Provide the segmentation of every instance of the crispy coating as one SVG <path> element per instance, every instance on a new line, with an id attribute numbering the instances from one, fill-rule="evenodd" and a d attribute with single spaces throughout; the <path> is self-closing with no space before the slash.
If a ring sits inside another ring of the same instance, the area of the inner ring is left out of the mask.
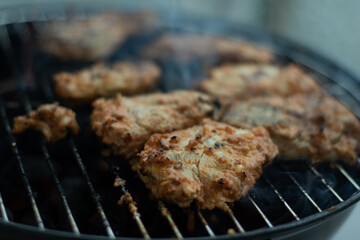
<path id="1" fill-rule="evenodd" d="M 154 87 L 161 73 L 160 68 L 154 64 L 150 62 L 143 61 L 143 62 L 134 63 L 130 62 L 115 62 L 112 66 L 108 66 L 103 63 L 96 64 L 89 68 L 73 73 L 62 72 L 58 73 L 54 76 L 55 86 L 55 92 L 63 98 L 71 101 L 82 102 L 86 102 L 94 99 L 98 97 L 102 97 L 114 95 L 116 93 L 121 93 L 125 95 L 130 95 L 148 91 Z"/>
<path id="2" fill-rule="evenodd" d="M 248 43 L 227 39 L 222 37 L 218 37 L 202 35 L 194 35 L 184 34 L 180 35 L 172 34 L 167 34 L 162 36 L 146 47 L 143 53 L 144 56 L 153 59 L 161 60 L 173 58 L 182 62 L 186 62 L 195 58 L 199 58 L 205 60 L 224 62 L 233 61 L 255 62 L 264 63 L 272 61 L 273 55 L 267 49 L 254 46 Z"/>
<path id="3" fill-rule="evenodd" d="M 155 27 L 157 23 L 157 17 L 153 14 L 148 12 L 128 13 L 121 14 L 110 12 L 105 12 L 92 16 L 86 19 L 73 19 L 66 21 L 56 21 L 48 23 L 43 27 L 39 37 L 39 47 L 44 51 L 60 59 L 68 61 L 90 61 L 98 59 L 102 59 L 113 53 L 117 47 L 123 43 L 129 36 L 133 35 L 145 30 L 150 29 Z"/>
<path id="4" fill-rule="evenodd" d="M 307 159 L 314 163 L 324 161 L 333 162 L 337 160 L 342 160 L 350 164 L 354 164 L 357 157 L 357 149 L 359 149 L 360 131 L 360 124 L 357 118 L 344 106 L 339 102 L 331 97 L 323 95 L 303 95 L 299 94 L 286 98 L 278 97 L 256 98 L 245 101 L 237 101 L 233 103 L 223 117 L 222 121 L 237 127 L 249 128 L 263 126 L 267 128 L 274 143 L 278 146 L 281 157 L 285 159 Z"/>
<path id="5" fill-rule="evenodd" d="M 14 118 L 14 126 L 12 132 L 15 133 L 20 133 L 28 129 L 33 129 L 42 132 L 48 142 L 54 142 L 64 138 L 68 133 L 69 130 L 73 135 L 77 135 L 80 129 L 76 119 L 76 114 L 71 110 L 67 108 L 60 106 L 57 102 L 50 104 L 45 104 L 41 105 L 35 110 L 31 112 L 26 116 L 19 116 Z"/>
<path id="6" fill-rule="evenodd" d="M 177 204 L 181 207 L 188 207 L 192 202 L 196 202 L 200 208 L 211 209 L 218 207 L 226 211 L 228 208 L 227 203 L 231 203 L 245 195 L 253 186 L 262 173 L 262 166 L 271 163 L 277 154 L 277 148 L 272 142 L 266 129 L 261 127 L 250 130 L 238 129 L 225 124 L 212 121 L 205 119 L 202 124 L 191 128 L 164 134 L 154 134 L 146 144 L 144 150 L 139 154 L 141 167 L 139 171 L 140 177 L 156 198 L 163 199 Z"/>
<path id="7" fill-rule="evenodd" d="M 177 91 L 169 93 L 157 93 L 132 97 L 124 97 L 120 95 L 113 99 L 109 100 L 102 99 L 96 100 L 93 104 L 94 110 L 91 116 L 92 128 L 102 141 L 105 144 L 109 147 L 110 153 L 122 156 L 129 160 L 135 158 L 137 153 L 141 151 L 145 143 L 153 133 L 164 133 L 189 127 L 199 123 L 203 118 L 212 116 L 216 105 L 211 98 L 204 94 L 193 91 Z M 136 164 L 136 161 L 132 163 Z"/>
<path id="8" fill-rule="evenodd" d="M 306 73 L 299 67 L 293 64 L 285 67 L 275 66 L 276 65 L 253 64 L 235 64 L 231 65 L 226 65 L 214 68 L 210 74 L 210 78 L 201 82 L 200 87 L 201 90 L 213 96 L 223 99 L 235 98 L 246 99 L 258 96 L 289 96 L 298 93 L 311 93 L 320 92 L 321 88 L 313 78 Z"/>

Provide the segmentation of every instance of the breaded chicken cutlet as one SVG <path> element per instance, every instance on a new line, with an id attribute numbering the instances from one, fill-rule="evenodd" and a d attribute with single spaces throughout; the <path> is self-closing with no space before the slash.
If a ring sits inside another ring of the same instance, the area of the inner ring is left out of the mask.
<path id="1" fill-rule="evenodd" d="M 15 133 L 20 133 L 28 129 L 33 129 L 42 132 L 48 142 L 54 142 L 66 137 L 69 131 L 75 135 L 79 132 L 80 128 L 76 120 L 76 114 L 71 110 L 67 108 L 60 106 L 57 102 L 50 104 L 44 104 L 39 106 L 36 110 L 32 111 L 26 116 L 19 116 L 14 118 L 14 126 L 12 132 Z"/>
<path id="2" fill-rule="evenodd" d="M 164 133 L 193 126 L 201 122 L 204 117 L 211 117 L 216 109 L 217 104 L 208 95 L 192 91 L 177 91 L 169 93 L 156 93 L 131 97 L 126 97 L 119 95 L 115 98 L 110 100 L 102 99 L 97 100 L 93 103 L 94 109 L 91 118 L 92 128 L 105 145 L 109 147 L 109 153 L 122 156 L 129 160 L 133 160 L 142 149 L 145 143 L 153 133 Z"/>
<path id="3" fill-rule="evenodd" d="M 222 62 L 234 61 L 238 62 L 240 61 L 264 63 L 270 62 L 273 58 L 273 54 L 266 49 L 255 46 L 247 43 L 228 39 L 221 37 L 203 35 L 175 34 L 166 34 L 157 39 L 146 47 L 143 52 L 143 55 L 148 58 L 159 60 L 175 59 L 182 62 L 186 62 L 195 58 L 199 58 L 207 61 L 208 60 Z"/>
<path id="4" fill-rule="evenodd" d="M 339 102 L 331 97 L 323 95 L 307 95 L 299 94 L 287 98 L 277 97 L 256 98 L 245 101 L 237 101 L 231 104 L 222 119 L 222 121 L 236 127 L 240 127 L 250 129 L 254 127 L 264 126 L 268 130 L 273 141 L 278 147 L 280 156 L 285 159 L 308 159 L 311 163 L 315 163 L 324 161 L 331 162 L 342 160 L 350 164 L 355 164 L 360 142 L 360 124 L 358 119 L 344 106 Z"/>
<path id="5" fill-rule="evenodd" d="M 161 71 L 159 67 L 150 62 L 143 61 L 138 63 L 126 62 L 115 62 L 110 66 L 103 63 L 99 63 L 94 65 L 89 68 L 73 73 L 62 72 L 58 73 L 54 76 L 55 88 L 56 93 L 63 98 L 72 102 L 87 102 L 99 97 L 104 97 L 113 95 L 116 93 L 120 93 L 126 95 L 131 95 L 148 91 L 154 87 L 160 77 Z"/>
<path id="6" fill-rule="evenodd" d="M 140 163 L 139 176 L 156 198 L 176 203 L 181 207 L 188 207 L 194 201 L 201 209 L 211 209 L 217 207 L 227 211 L 228 207 L 227 203 L 231 203 L 245 195 L 254 186 L 255 182 L 261 175 L 263 166 L 272 162 L 277 154 L 277 148 L 272 142 L 266 129 L 261 127 L 250 130 L 238 129 L 225 124 L 212 121 L 206 119 L 199 125 L 186 129 L 164 134 L 154 134 L 146 144 L 144 149 L 140 154 Z"/>
<path id="7" fill-rule="evenodd" d="M 48 23 L 42 27 L 38 41 L 40 49 L 60 59 L 70 61 L 90 61 L 104 58 L 113 53 L 116 48 L 120 45 L 130 36 L 155 27 L 158 20 L 154 14 L 148 12 L 128 13 L 103 12 L 99 14 L 91 16 L 86 19 L 71 19 L 67 21 L 56 21 Z"/>
<path id="8" fill-rule="evenodd" d="M 233 64 L 231 65 L 226 65 L 214 68 L 211 72 L 209 79 L 201 82 L 199 88 L 204 92 L 221 99 L 231 99 L 235 98 L 240 99 L 246 99 L 259 96 L 288 96 L 299 93 L 320 93 L 321 89 L 315 80 L 301 69 L 301 68 L 293 64 L 288 66 L 283 67 L 265 64 Z"/>

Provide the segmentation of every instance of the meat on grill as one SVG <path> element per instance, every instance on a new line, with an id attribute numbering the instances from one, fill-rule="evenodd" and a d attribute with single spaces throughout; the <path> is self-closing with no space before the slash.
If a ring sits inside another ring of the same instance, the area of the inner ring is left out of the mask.
<path id="1" fill-rule="evenodd" d="M 143 55 L 146 57 L 159 60 L 174 59 L 184 62 L 197 58 L 208 61 L 218 61 L 222 62 L 231 61 L 238 61 L 255 62 L 264 63 L 269 62 L 273 59 L 273 54 L 264 48 L 257 47 L 248 43 L 227 39 L 222 37 L 218 37 L 203 35 L 195 35 L 183 34 L 179 35 L 175 34 L 166 34 L 157 39 L 145 48 Z"/>
<path id="2" fill-rule="evenodd" d="M 44 104 L 39 106 L 36 110 L 32 111 L 26 116 L 19 116 L 14 118 L 14 122 L 13 133 L 20 133 L 28 129 L 33 129 L 42 132 L 48 142 L 55 142 L 67 136 L 69 130 L 74 136 L 79 132 L 80 128 L 76 120 L 76 114 L 71 110 L 67 108 L 60 106 L 57 102 L 50 104 Z"/>
<path id="3" fill-rule="evenodd" d="M 143 12 L 122 14 L 110 12 L 105 12 L 92 16 L 86 19 L 73 19 L 66 21 L 54 21 L 42 26 L 42 31 L 39 35 L 39 47 L 44 51 L 60 59 L 65 60 L 88 61 L 105 58 L 114 52 L 116 48 L 120 45 L 130 36 L 155 27 L 157 23 L 157 18 L 154 14 L 147 12 Z"/>
<path id="4" fill-rule="evenodd" d="M 193 201 L 202 209 L 211 209 L 218 207 L 226 211 L 229 207 L 226 205 L 246 195 L 249 190 L 254 186 L 255 182 L 261 175 L 263 166 L 272 162 L 277 154 L 277 148 L 272 142 L 266 129 L 261 127 L 250 130 L 238 129 L 226 124 L 212 121 L 205 119 L 202 124 L 186 129 L 164 134 L 154 134 L 146 144 L 144 149 L 140 154 L 140 166 L 139 173 L 140 177 L 156 198 L 173 202 L 182 207 L 188 207 Z"/>
<path id="5" fill-rule="evenodd" d="M 224 100 L 231 98 L 245 99 L 260 96 L 289 96 L 298 93 L 320 93 L 321 89 L 314 79 L 307 74 L 299 67 L 293 64 L 285 67 L 265 64 L 234 64 L 232 65 L 226 65 L 214 68 L 210 74 L 210 78 L 201 82 L 200 85 L 201 90 L 211 95 Z"/>
<path id="6" fill-rule="evenodd" d="M 92 100 L 98 97 L 110 96 L 116 93 L 121 93 L 126 95 L 130 95 L 147 91 L 154 87 L 161 73 L 160 68 L 151 62 L 142 61 L 137 63 L 129 62 L 116 62 L 109 66 L 103 63 L 98 63 L 86 69 L 73 73 L 62 72 L 58 73 L 54 76 L 56 94 L 72 102 L 84 102 Z"/>
<path id="7" fill-rule="evenodd" d="M 211 117 L 216 109 L 217 104 L 210 97 L 205 94 L 192 91 L 176 91 L 169 93 L 156 93 L 131 97 L 126 97 L 119 95 L 115 98 L 110 100 L 102 99 L 96 100 L 93 104 L 94 110 L 91 116 L 92 127 L 95 132 L 100 138 L 109 148 L 108 153 L 122 156 L 129 160 L 133 160 L 142 149 L 145 143 L 153 133 L 164 133 L 193 126 L 201 121 L 204 117 Z M 134 166 L 136 169 L 136 160 Z"/>
<path id="8" fill-rule="evenodd" d="M 237 127 L 250 129 L 254 127 L 264 126 L 268 130 L 273 141 L 278 147 L 280 156 L 285 159 L 308 159 L 313 163 L 324 161 L 332 162 L 338 160 L 342 160 L 350 164 L 355 163 L 360 142 L 360 124 L 357 118 L 344 106 L 339 102 L 331 97 L 323 95 L 305 95 L 299 94 L 286 98 L 277 96 L 261 98 L 256 98 L 245 101 L 235 101 L 224 114 L 222 121 Z"/>

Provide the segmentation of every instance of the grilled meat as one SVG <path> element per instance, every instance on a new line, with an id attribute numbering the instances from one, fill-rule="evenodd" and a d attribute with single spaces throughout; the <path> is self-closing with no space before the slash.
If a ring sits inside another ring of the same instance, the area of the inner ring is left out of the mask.
<path id="1" fill-rule="evenodd" d="M 277 148 L 272 142 L 266 129 L 261 127 L 250 130 L 237 129 L 226 124 L 216 122 L 205 119 L 202 124 L 191 128 L 164 134 L 154 134 L 146 144 L 144 149 L 140 154 L 140 167 L 139 174 L 141 178 L 156 198 L 162 199 L 173 202 L 182 207 L 188 207 L 192 202 L 196 202 L 200 208 L 211 209 L 218 207 L 226 211 L 229 207 L 226 205 L 246 195 L 260 176 L 264 165 L 271 163 L 277 153 Z"/>
<path id="2" fill-rule="evenodd" d="M 256 98 L 245 101 L 237 101 L 232 104 L 221 120 L 236 127 L 240 127 L 249 129 L 255 127 L 264 126 L 268 130 L 273 141 L 278 147 L 280 156 L 285 159 L 308 159 L 313 163 L 324 161 L 332 162 L 338 160 L 342 160 L 350 164 L 355 163 L 357 156 L 356 150 L 359 149 L 360 133 L 360 124 L 357 118 L 343 105 L 331 97 L 322 95 L 303 95 L 299 94 L 286 98 L 278 97 Z"/>
<path id="3" fill-rule="evenodd" d="M 272 61 L 273 55 L 267 49 L 256 47 L 248 43 L 235 41 L 220 37 L 201 35 L 185 35 L 167 34 L 159 38 L 152 43 L 144 50 L 143 55 L 146 57 L 153 59 L 161 60 L 173 58 L 182 62 L 186 62 L 192 59 L 197 58 L 208 61 L 218 61 L 222 62 L 227 61 L 237 61 L 256 62 L 263 63 Z"/>
<path id="4" fill-rule="evenodd" d="M 14 118 L 14 124 L 13 133 L 20 133 L 28 129 L 33 129 L 42 132 L 48 142 L 53 142 L 57 141 L 63 138 L 67 135 L 68 131 L 75 135 L 79 132 L 80 129 L 76 121 L 76 114 L 71 110 L 61 106 L 57 102 L 50 104 L 44 104 L 39 106 L 36 110 L 31 112 L 26 116 L 19 116 Z"/>
<path id="5" fill-rule="evenodd" d="M 216 105 L 211 98 L 204 94 L 193 91 L 176 91 L 169 93 L 157 93 L 132 97 L 124 97 L 120 95 L 113 99 L 109 100 L 101 99 L 97 100 L 93 103 L 94 109 L 91 119 L 93 129 L 100 138 L 109 148 L 109 153 L 122 156 L 129 160 L 136 158 L 136 154 L 141 151 L 145 143 L 153 133 L 164 133 L 174 131 L 174 130 L 187 128 L 199 123 L 204 117 L 211 117 L 216 107 Z"/>
<path id="6" fill-rule="evenodd" d="M 296 65 L 290 65 L 285 67 L 281 67 L 273 65 L 253 64 L 236 64 L 232 65 L 225 65 L 213 69 L 210 74 L 210 79 L 202 81 L 200 84 L 200 89 L 209 94 L 224 100 L 232 98 L 246 99 L 258 96 L 289 96 L 298 93 L 308 93 L 321 92 L 320 87 L 312 77 L 311 77 Z"/>
<path id="7" fill-rule="evenodd" d="M 73 102 L 84 102 L 92 100 L 98 97 L 109 96 L 118 92 L 126 95 L 130 95 L 147 91 L 153 88 L 159 78 L 161 70 L 154 64 L 150 62 L 140 62 L 136 63 L 126 62 L 115 62 L 112 66 L 108 66 L 103 63 L 98 63 L 87 69 L 84 69 L 75 73 L 69 73 L 63 72 L 59 73 L 54 76 L 55 86 L 55 90 L 58 95 Z"/>
<path id="8" fill-rule="evenodd" d="M 130 36 L 145 30 L 150 29 L 155 27 L 157 20 L 155 15 L 147 12 L 143 12 L 128 14 L 105 13 L 94 15 L 86 19 L 73 19 L 66 21 L 56 21 L 48 23 L 42 27 L 42 31 L 39 36 L 39 47 L 44 51 L 60 59 L 65 60 L 88 61 L 105 58 L 114 52 L 114 50 L 126 40 Z"/>

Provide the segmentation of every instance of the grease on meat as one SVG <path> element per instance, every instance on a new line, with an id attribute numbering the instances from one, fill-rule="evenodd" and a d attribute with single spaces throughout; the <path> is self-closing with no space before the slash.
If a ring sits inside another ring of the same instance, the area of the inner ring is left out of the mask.
<path id="1" fill-rule="evenodd" d="M 227 203 L 231 203 L 245 195 L 254 186 L 255 182 L 261 175 L 263 166 L 272 162 L 277 154 L 277 148 L 272 142 L 266 129 L 261 127 L 250 130 L 238 129 L 225 124 L 212 121 L 205 119 L 201 125 L 186 129 L 164 134 L 154 134 L 146 144 L 144 149 L 140 154 L 140 168 L 139 173 L 140 177 L 156 198 L 173 202 L 182 207 L 188 207 L 192 202 L 196 202 L 199 207 L 205 209 L 221 208 L 226 211 L 228 207 Z"/>
<path id="2" fill-rule="evenodd" d="M 33 129 L 42 132 L 48 142 L 55 142 L 67 136 L 69 130 L 74 136 L 79 132 L 80 128 L 76 121 L 76 114 L 71 110 L 61 106 L 57 103 L 52 104 L 44 104 L 39 106 L 36 110 L 32 111 L 26 116 L 19 116 L 14 118 L 14 122 L 13 133 L 20 133 L 28 129 Z"/>
<path id="3" fill-rule="evenodd" d="M 86 102 L 94 99 L 98 97 L 104 97 L 113 95 L 116 93 L 121 93 L 127 95 L 131 95 L 148 91 L 154 87 L 160 77 L 161 71 L 159 67 L 152 63 L 143 61 L 143 62 L 134 63 L 130 62 L 116 62 L 109 66 L 103 63 L 96 64 L 89 68 L 73 73 L 62 72 L 58 73 L 54 76 L 56 94 L 63 98 L 75 102 Z"/>
<path id="4" fill-rule="evenodd" d="M 255 64 L 234 64 L 232 65 L 226 65 L 214 68 L 210 74 L 210 78 L 201 82 L 200 87 L 201 90 L 211 95 L 225 100 L 231 98 L 246 99 L 259 96 L 288 96 L 299 93 L 320 93 L 321 89 L 314 79 L 306 73 L 299 67 L 295 65 L 291 65 L 283 67 L 273 65 Z"/>
<path id="5" fill-rule="evenodd" d="M 153 133 L 162 133 L 174 131 L 174 130 L 187 128 L 199 123 L 203 118 L 212 116 L 216 108 L 216 105 L 212 98 L 205 94 L 192 91 L 177 91 L 169 93 L 157 93 L 132 97 L 126 97 L 119 95 L 115 98 L 110 100 L 100 99 L 93 103 L 94 110 L 91 116 L 92 128 L 105 145 L 109 146 L 109 153 L 122 156 L 129 160 L 133 160 L 142 149 L 145 143 Z M 137 161 L 133 162 L 136 166 Z"/>
<path id="6" fill-rule="evenodd" d="M 283 159 L 308 159 L 313 163 L 325 161 L 332 162 L 338 160 L 342 160 L 353 165 L 356 161 L 360 138 L 360 124 L 358 119 L 344 106 L 339 102 L 331 97 L 323 95 L 303 95 L 299 94 L 286 98 L 278 97 L 256 98 L 245 101 L 235 101 L 229 108 L 221 120 L 236 127 L 249 128 L 264 126 L 268 130 L 274 143 L 278 146 L 280 155 Z"/>
<path id="7" fill-rule="evenodd" d="M 258 62 L 260 63 L 269 62 L 273 59 L 273 55 L 267 49 L 254 46 L 248 43 L 227 39 L 222 37 L 218 37 L 202 35 L 195 35 L 184 34 L 180 35 L 172 34 L 166 34 L 157 39 L 144 49 L 143 55 L 146 57 L 159 60 L 164 60 L 174 58 L 180 61 L 186 62 L 195 58 L 200 58 L 209 61 L 221 61 L 219 62 L 234 61 Z"/>

